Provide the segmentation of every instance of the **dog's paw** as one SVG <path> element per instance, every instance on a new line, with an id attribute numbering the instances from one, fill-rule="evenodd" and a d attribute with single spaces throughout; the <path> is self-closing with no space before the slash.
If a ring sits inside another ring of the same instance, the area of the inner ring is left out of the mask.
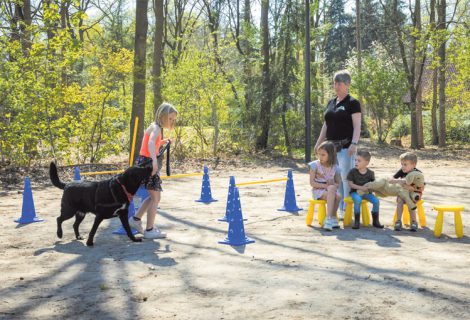
<path id="1" fill-rule="evenodd" d="M 62 231 L 57 231 L 57 235 L 59 239 L 60 238 L 61 239 L 63 235 Z"/>
<path id="2" fill-rule="evenodd" d="M 87 240 L 86 245 L 90 247 L 94 246 L 94 245 L 93 241 L 88 241 Z"/>
<path id="3" fill-rule="evenodd" d="M 135 238 L 131 240 L 134 242 L 142 242 L 142 239 L 140 238 Z"/>
<path id="4" fill-rule="evenodd" d="M 83 240 L 84 238 L 83 237 L 79 235 L 79 236 L 76 237 L 76 240 Z"/>

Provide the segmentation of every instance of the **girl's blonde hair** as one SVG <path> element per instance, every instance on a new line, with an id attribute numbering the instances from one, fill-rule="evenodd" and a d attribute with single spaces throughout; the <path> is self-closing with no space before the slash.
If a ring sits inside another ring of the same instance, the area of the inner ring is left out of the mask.
<path id="1" fill-rule="evenodd" d="M 335 147 L 333 143 L 328 141 L 323 141 L 318 148 L 318 150 L 322 149 L 326 151 L 328 155 L 328 166 L 332 166 L 336 164 L 337 159 L 336 158 L 336 151 Z"/>
<path id="2" fill-rule="evenodd" d="M 166 102 L 163 102 L 158 108 L 155 114 L 155 123 L 161 127 L 162 123 L 161 124 L 162 118 L 163 116 L 167 116 L 171 113 L 175 113 L 178 114 L 178 112 L 176 108 L 171 104 Z"/>

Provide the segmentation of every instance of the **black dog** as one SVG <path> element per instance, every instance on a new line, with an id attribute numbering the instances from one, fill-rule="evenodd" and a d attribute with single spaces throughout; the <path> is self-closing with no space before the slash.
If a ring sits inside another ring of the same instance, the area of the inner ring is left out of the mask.
<path id="1" fill-rule="evenodd" d="M 131 167 L 127 169 L 122 173 L 110 179 L 98 182 L 91 181 L 87 182 L 72 182 L 68 184 L 61 182 L 58 176 L 56 165 L 51 162 L 49 171 L 51 180 L 53 185 L 64 190 L 61 202 L 61 213 L 57 220 L 57 236 L 62 239 L 62 222 L 69 219 L 75 215 L 75 221 L 73 225 L 74 232 L 77 239 L 83 239 L 79 233 L 79 226 L 88 211 L 96 215 L 95 220 L 87 241 L 87 246 L 93 246 L 93 239 L 99 225 L 103 219 L 109 219 L 118 215 L 126 232 L 130 239 L 135 242 L 140 242 L 142 239 L 135 238 L 131 231 L 128 221 L 128 209 L 130 202 L 144 179 L 150 176 L 152 170 L 152 166 L 138 167 Z"/>

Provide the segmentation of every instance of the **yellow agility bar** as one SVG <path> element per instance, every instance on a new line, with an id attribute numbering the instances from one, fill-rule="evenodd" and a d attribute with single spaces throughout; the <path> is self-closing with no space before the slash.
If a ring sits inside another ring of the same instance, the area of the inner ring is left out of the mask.
<path id="1" fill-rule="evenodd" d="M 287 178 L 281 178 L 277 179 L 263 180 L 247 182 L 242 183 L 238 183 L 235 185 L 236 187 L 249 185 L 262 184 L 269 183 L 273 182 L 286 181 L 289 179 Z"/>
<path id="2" fill-rule="evenodd" d="M 181 174 L 177 174 L 169 176 L 161 176 L 161 179 L 165 179 L 180 178 L 192 176 L 201 176 L 204 174 L 201 172 L 197 173 L 193 173 Z M 92 175 L 109 174 L 120 173 L 124 171 L 125 170 L 112 170 L 114 171 L 109 171 L 91 172 L 87 172 L 79 173 L 82 175 Z"/>
<path id="3" fill-rule="evenodd" d="M 80 172 L 80 175 L 92 175 L 109 174 L 120 173 L 124 171 L 125 170 L 114 170 L 110 171 L 106 171 L 92 172 Z"/>
<path id="4" fill-rule="evenodd" d="M 166 179 L 179 178 L 193 176 L 201 176 L 204 174 L 201 172 L 199 173 L 193 173 L 181 174 L 177 174 L 169 176 L 162 176 L 159 178 L 163 179 Z"/>
<path id="5" fill-rule="evenodd" d="M 132 166 L 133 158 L 134 158 L 134 154 L 136 139 L 136 134 L 138 126 L 139 119 L 137 116 L 135 119 L 134 128 L 132 144 L 131 153 L 129 161 L 129 166 Z"/>

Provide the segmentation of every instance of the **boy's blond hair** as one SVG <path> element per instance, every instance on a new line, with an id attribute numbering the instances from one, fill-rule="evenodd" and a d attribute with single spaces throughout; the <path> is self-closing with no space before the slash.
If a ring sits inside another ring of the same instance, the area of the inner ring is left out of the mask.
<path id="1" fill-rule="evenodd" d="M 406 152 L 400 155 L 400 160 L 403 161 L 409 161 L 413 163 L 415 166 L 417 163 L 418 159 L 416 154 L 412 152 Z"/>

